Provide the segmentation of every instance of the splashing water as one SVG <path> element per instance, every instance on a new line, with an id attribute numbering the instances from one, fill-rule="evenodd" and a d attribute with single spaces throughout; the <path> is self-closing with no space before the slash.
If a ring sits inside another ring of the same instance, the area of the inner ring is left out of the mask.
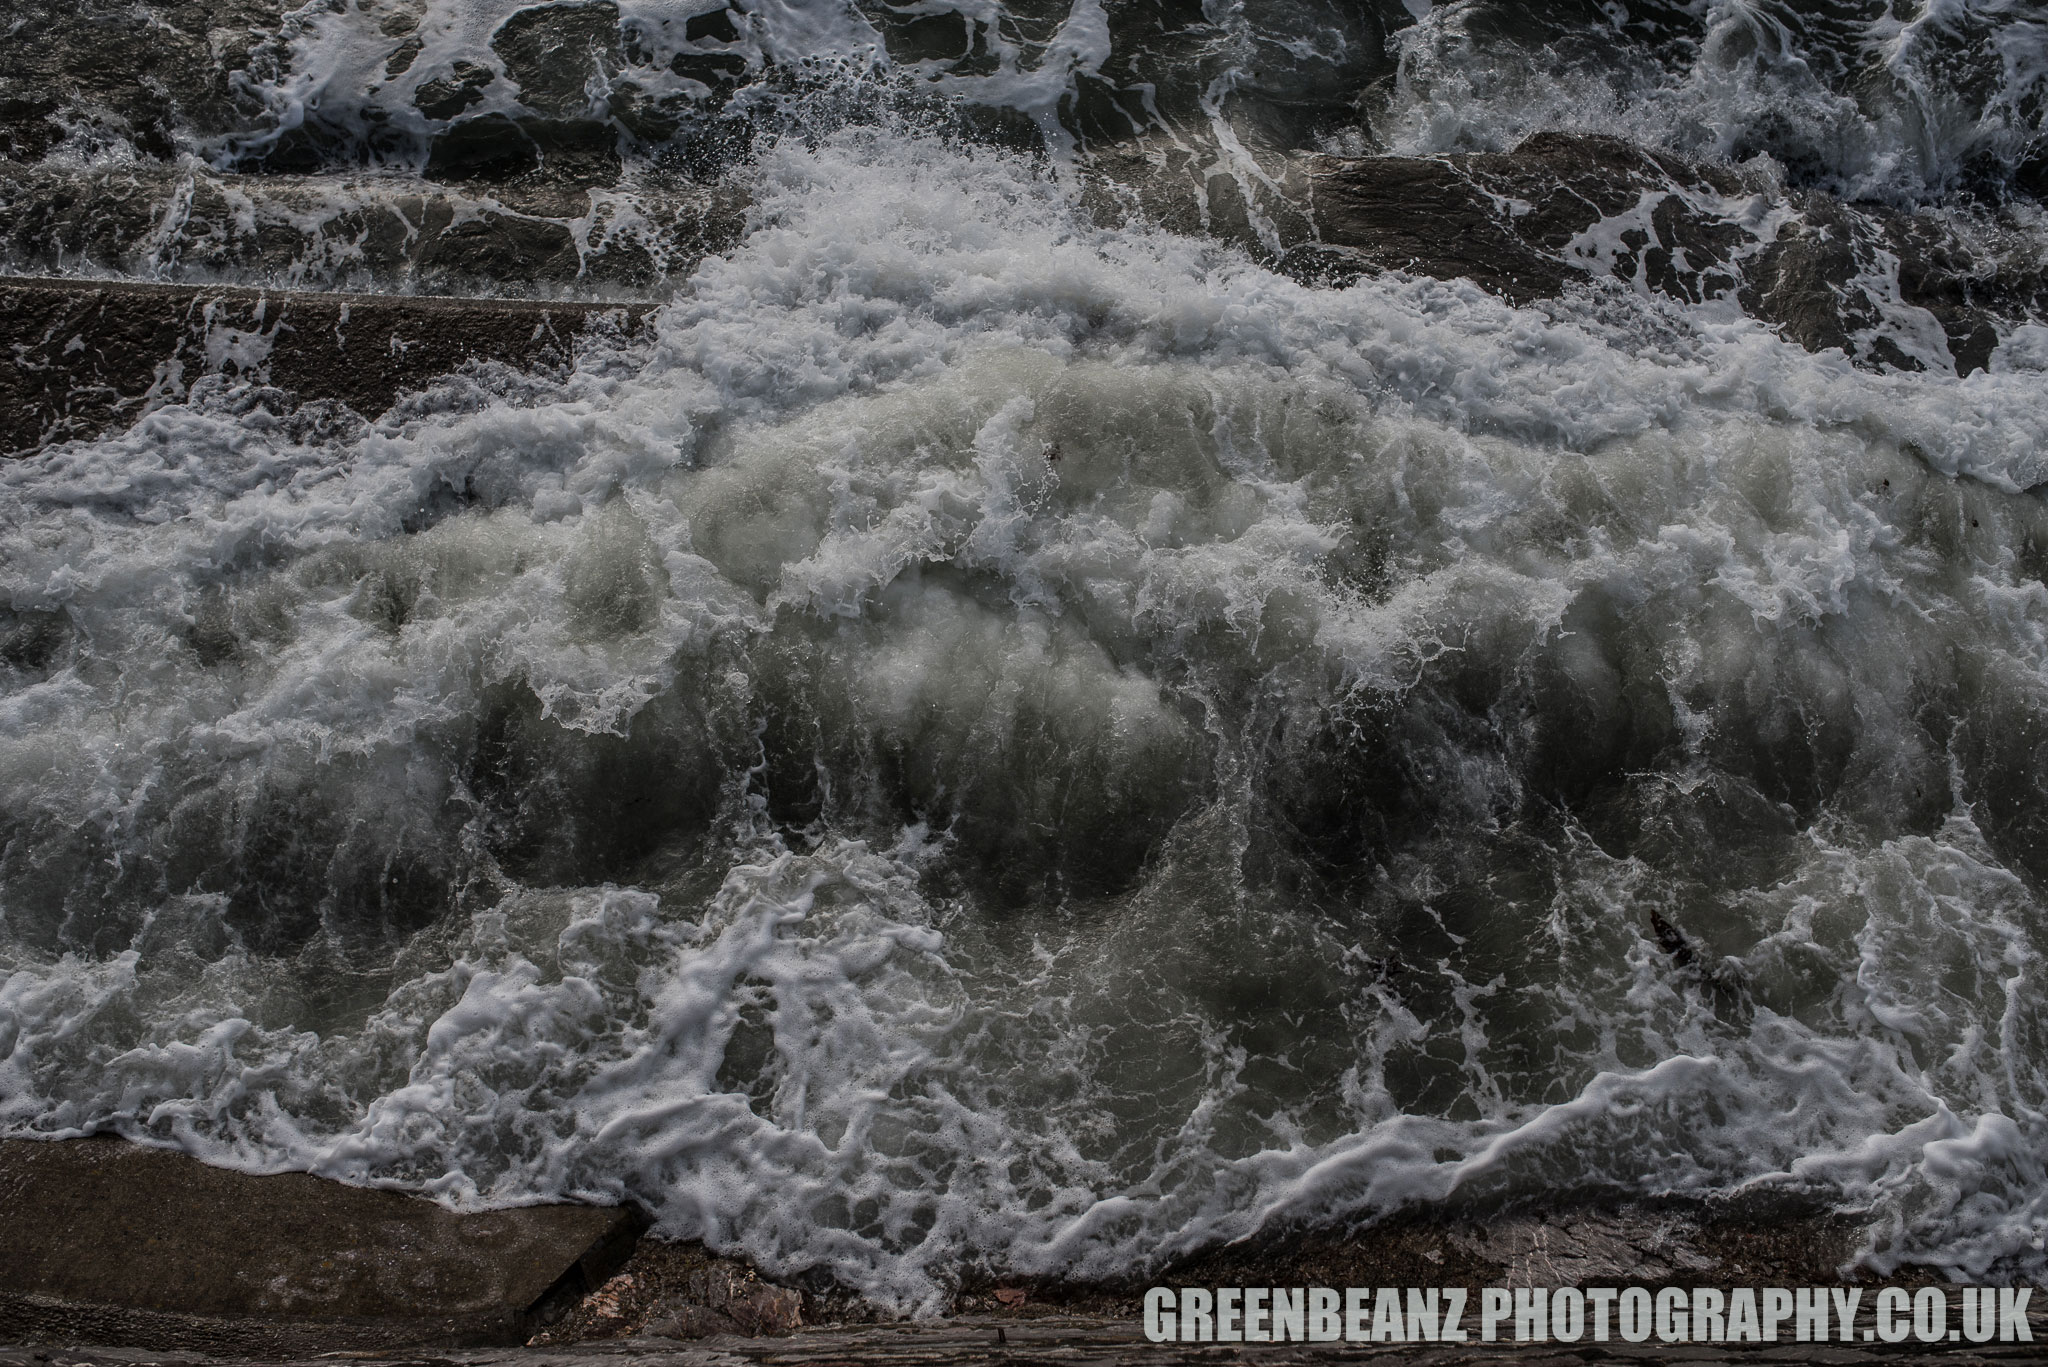
<path id="1" fill-rule="evenodd" d="M 314 441 L 220 384 L 99 441 L 66 444 L 0 470 L 0 1122 L 17 1135 L 119 1131 L 251 1170 L 296 1169 L 429 1191 L 457 1205 L 635 1198 L 670 1236 L 701 1237 L 785 1274 L 815 1267 L 901 1311 L 943 1309 L 964 1269 L 1107 1279 L 1260 1230 L 1346 1222 L 1456 1195 L 1810 1190 L 1864 1213 L 1871 1264 L 2048 1272 L 2043 753 L 2048 681 L 2048 414 L 2040 327 L 2015 328 L 1979 373 L 1870 373 L 1725 311 L 1593 285 L 1531 308 L 1400 273 L 1313 290 L 1222 244 L 1084 213 L 1073 157 L 1044 158 L 858 119 L 767 139 L 743 169 L 753 204 L 744 239 L 691 274 L 640 341 L 594 340 L 564 375 L 482 371 L 437 383 L 374 423 Z M 412 80 L 379 86 L 358 13 L 303 15 L 291 107 L 360 121 L 503 29 L 507 6 L 429 10 Z M 1005 39 L 980 81 L 1043 124 L 1111 58 L 1110 16 L 1086 4 L 1039 27 L 955 9 Z M 1965 143 L 2007 158 L 2028 74 L 1909 157 L 1846 150 L 1829 175 L 1919 187 Z M 795 53 L 857 53 L 876 29 L 851 11 L 757 6 L 733 46 L 750 72 Z M 1482 141 L 1418 75 L 1480 11 L 1466 5 L 1404 30 L 1397 138 Z M 2028 71 L 2026 16 L 1952 5 L 1882 28 L 1884 71 L 1921 71 L 1940 34 L 2004 14 L 2011 73 Z M 1687 6 L 1703 62 L 1767 10 Z M 500 76 L 466 118 L 536 98 Z M 687 15 L 621 8 L 648 34 Z M 1670 101 L 1723 100 L 1704 74 Z"/>

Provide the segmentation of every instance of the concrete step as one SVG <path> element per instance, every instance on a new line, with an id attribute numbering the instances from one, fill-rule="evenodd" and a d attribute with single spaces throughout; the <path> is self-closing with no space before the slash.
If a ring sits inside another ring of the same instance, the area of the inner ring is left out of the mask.
<path id="1" fill-rule="evenodd" d="M 645 1222 L 631 1209 L 559 1204 L 463 1215 L 401 1192 L 353 1187 L 303 1174 L 258 1176 L 207 1166 L 186 1155 L 107 1138 L 58 1142 L 0 1140 L 0 1341 L 117 1343 L 229 1356 L 292 1356 L 429 1343 L 455 1346 L 523 1343 L 546 1320 L 610 1277 L 629 1256 Z"/>

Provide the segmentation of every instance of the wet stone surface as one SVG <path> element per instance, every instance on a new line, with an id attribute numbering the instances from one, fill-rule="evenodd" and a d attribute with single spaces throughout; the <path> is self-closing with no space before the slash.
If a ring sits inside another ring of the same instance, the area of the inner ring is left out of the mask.
<path id="1" fill-rule="evenodd" d="M 244 289 L 0 279 L 0 340 L 15 362 L 0 375 L 0 452 L 19 455 L 48 444 L 117 429 L 168 403 L 192 401 L 204 392 L 221 401 L 265 407 L 314 431 L 377 417 L 402 394 L 467 366 L 495 363 L 524 367 L 560 364 L 572 354 L 579 335 L 590 326 L 632 329 L 648 308 L 598 304 L 321 294 L 278 294 Z"/>
<path id="2" fill-rule="evenodd" d="M 712 187 L 652 186 L 638 193 L 596 193 L 560 185 L 466 187 L 395 177 L 225 176 L 188 168 L 113 166 L 90 170 L 0 163 L 0 265 L 24 275 L 121 274 L 161 282 L 265 284 L 282 288 L 505 295 L 567 293 L 586 299 L 659 296 L 703 258 L 737 238 L 746 204 L 743 192 Z"/>
<path id="3" fill-rule="evenodd" d="M 1287 264 L 1304 277 L 1338 284 L 1364 271 L 1403 270 L 1444 279 L 1467 278 L 1519 304 L 1557 295 L 1575 280 L 1600 277 L 1687 304 L 1721 299 L 1768 323 L 1813 352 L 1838 347 L 1866 366 L 1982 370 L 2001 335 L 2016 322 L 2048 315 L 2048 266 L 2024 247 L 2025 235 L 2001 232 L 1996 215 L 1978 220 L 1844 202 L 1820 193 L 1788 190 L 1774 181 L 1651 153 L 1618 138 L 1545 133 L 1504 154 L 1327 159 L 1311 164 L 1318 240 L 1293 249 Z"/>
<path id="4" fill-rule="evenodd" d="M 579 1302 L 558 1322 L 538 1332 L 530 1346 L 560 1346 L 586 1341 L 644 1338 L 694 1340 L 718 1336 L 787 1336 L 811 1321 L 843 1311 L 829 1296 L 811 1295 L 808 1321 L 805 1296 L 799 1290 L 770 1282 L 742 1263 L 712 1255 L 698 1245 L 669 1243 L 645 1239 L 626 1266 Z"/>
<path id="5" fill-rule="evenodd" d="M 175 157 L 181 139 L 217 137 L 251 125 L 258 107 L 239 91 L 238 76 L 276 74 L 289 60 L 278 36 L 286 7 L 273 0 L 118 0 L 80 5 L 54 0 L 17 0 L 6 7 L 6 43 L 0 46 L 0 159 L 31 163 L 67 144 L 76 150 L 132 149 L 157 160 Z"/>
<path id="6" fill-rule="evenodd" d="M 189 1157 L 105 1138 L 71 1142 L 0 1141 L 0 1195 L 10 1214 L 0 1232 L 0 1340 L 128 1342 L 149 1347 L 249 1354 L 306 1353 L 430 1341 L 449 1345 L 518 1342 L 568 1299 L 601 1282 L 624 1260 L 640 1230 L 639 1217 L 625 1209 L 556 1205 L 462 1216 L 405 1194 L 351 1187 L 298 1173 L 258 1177 L 206 1166 Z"/>

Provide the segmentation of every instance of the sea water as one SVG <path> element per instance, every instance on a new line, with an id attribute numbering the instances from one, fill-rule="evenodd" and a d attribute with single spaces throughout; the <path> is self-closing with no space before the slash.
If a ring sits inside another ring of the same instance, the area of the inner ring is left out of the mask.
<path id="1" fill-rule="evenodd" d="M 881 14 L 768 0 L 731 13 L 745 78 L 810 62 L 807 87 L 741 86 L 761 114 L 744 155 L 719 168 L 750 200 L 744 236 L 682 280 L 642 334 L 598 334 L 565 370 L 482 369 L 429 383 L 378 419 L 308 427 L 219 377 L 120 431 L 0 467 L 0 1126 L 13 1135 L 124 1134 L 253 1171 L 303 1170 L 484 1207 L 562 1198 L 642 1202 L 657 1226 L 790 1275 L 817 1270 L 899 1312 L 943 1310 L 963 1273 L 1124 1279 L 1239 1236 L 1356 1224 L 1444 1201 L 1786 1190 L 1856 1211 L 1868 1266 L 2041 1277 L 2048 1218 L 2048 506 L 2048 328 L 2013 322 L 1983 370 L 1877 368 L 1802 349 L 1725 303 L 1689 305 L 1597 278 L 1530 307 L 1400 271 L 1324 288 L 1278 273 L 1258 249 L 1090 204 L 1091 135 L 1076 95 L 1115 67 L 1134 6 L 917 6 L 983 36 L 957 64 L 890 52 Z M 1155 123 L 1248 184 L 1271 165 L 1288 82 L 1371 108 L 1318 146 L 1422 154 L 1497 147 L 1604 107 L 1644 144 L 1942 212 L 1964 177 L 2013 181 L 2042 146 L 2042 19 L 2019 4 L 1606 7 L 1532 36 L 1485 7 L 1414 4 L 1345 17 L 1318 7 L 1203 7 L 1198 36 L 1156 49 Z M 190 165 L 233 166 L 314 121 L 349 176 L 411 174 L 442 126 L 409 103 L 415 85 L 487 54 L 515 4 L 431 0 L 405 80 L 382 77 L 396 40 L 369 7 L 298 11 L 239 128 L 189 137 Z M 657 77 L 593 66 L 588 100 L 667 81 L 689 3 L 621 5 Z M 1040 145 L 965 135 L 934 107 L 1017 111 Z M 461 118 L 518 112 L 503 74 Z"/>

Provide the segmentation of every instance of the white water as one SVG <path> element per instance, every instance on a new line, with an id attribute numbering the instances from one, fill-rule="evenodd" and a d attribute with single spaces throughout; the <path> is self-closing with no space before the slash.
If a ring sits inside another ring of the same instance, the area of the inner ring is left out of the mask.
<path id="1" fill-rule="evenodd" d="M 1556 129 L 1608 134 L 1697 159 L 1789 165 L 1801 182 L 1848 198 L 1914 203 L 1939 198 L 1980 165 L 2006 172 L 2041 151 L 2041 101 L 2048 96 L 2048 17 L 2026 0 L 1938 0 L 1885 7 L 1774 0 L 1700 0 L 1688 5 L 1609 6 L 1614 32 L 1571 33 L 1552 44 L 1505 41 L 1472 21 L 1500 16 L 1492 6 L 1439 6 L 1395 38 L 1401 68 L 1380 131 L 1388 149 L 1407 156 L 1510 148 L 1533 132 Z M 1669 43 L 1682 31 L 1682 62 L 1626 41 L 1632 19 Z"/>
<path id="2" fill-rule="evenodd" d="M 1058 182 L 1022 163 L 880 131 L 769 154 L 744 245 L 702 267 L 641 348 L 594 347 L 569 377 L 453 380 L 353 437 L 311 446 L 225 390 L 0 470 L 0 600 L 55 647 L 10 646 L 0 718 L 0 1120 L 12 1134 L 119 1130 L 233 1165 L 421 1187 L 462 1206 L 572 1197 L 645 1201 L 661 1224 L 787 1272 L 820 1265 L 889 1306 L 939 1309 L 961 1267 L 1108 1277 L 1261 1228 L 1488 1193 L 1816 1188 L 1870 1212 L 1869 1259 L 2044 1271 L 2043 904 L 2022 861 L 2048 676 L 2048 595 L 2040 580 L 2048 401 L 2032 329 L 1971 378 L 1863 373 L 1741 321 L 1604 289 L 1519 312 L 1469 286 L 1387 278 L 1316 293 L 1194 240 L 1088 226 Z M 1657 946 L 1654 909 L 1700 944 L 1714 982 Z"/>

